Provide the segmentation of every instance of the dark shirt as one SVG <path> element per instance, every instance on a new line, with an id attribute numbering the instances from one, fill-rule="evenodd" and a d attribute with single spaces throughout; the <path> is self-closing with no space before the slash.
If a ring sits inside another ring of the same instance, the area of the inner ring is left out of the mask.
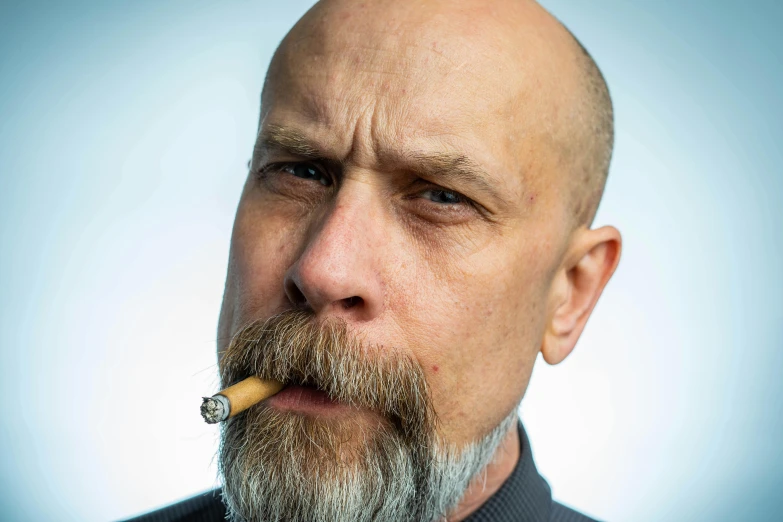
<path id="1" fill-rule="evenodd" d="M 528 439 L 521 422 L 518 426 L 520 437 L 520 457 L 512 473 L 496 493 L 492 496 L 463 522 L 595 522 L 595 521 L 552 500 L 551 489 L 543 477 L 538 473 L 533 460 Z M 178 503 L 133 519 L 127 522 L 223 522 L 226 518 L 226 509 L 221 500 L 219 489 L 199 495 Z"/>

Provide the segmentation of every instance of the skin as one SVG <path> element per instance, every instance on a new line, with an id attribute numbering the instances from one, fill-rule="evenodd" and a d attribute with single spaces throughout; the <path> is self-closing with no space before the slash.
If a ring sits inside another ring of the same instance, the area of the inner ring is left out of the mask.
<path id="1" fill-rule="evenodd" d="M 574 223 L 568 162 L 560 144 L 568 140 L 570 104 L 582 95 L 576 45 L 563 27 L 536 3 L 524 1 L 393 1 L 364 2 L 332 1 L 318 3 L 289 33 L 272 62 L 263 94 L 259 136 L 235 220 L 225 294 L 219 323 L 220 348 L 245 322 L 295 307 L 310 307 L 319 319 L 338 316 L 377 350 L 396 348 L 413 355 L 422 367 L 431 390 L 441 437 L 460 447 L 489 433 L 523 398 L 538 352 L 550 364 L 558 364 L 571 352 L 620 257 L 621 236 L 613 226 L 591 229 L 584 223 Z M 516 428 L 510 430 L 487 473 L 486 487 L 471 487 L 449 520 L 464 520 L 500 487 L 520 457 Z M 454 167 L 454 159 L 473 168 L 467 174 Z"/>

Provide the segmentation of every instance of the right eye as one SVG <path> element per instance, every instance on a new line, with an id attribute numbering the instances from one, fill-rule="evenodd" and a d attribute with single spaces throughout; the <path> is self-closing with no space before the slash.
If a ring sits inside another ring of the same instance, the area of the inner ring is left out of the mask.
<path id="1" fill-rule="evenodd" d="M 302 179 L 316 181 L 325 186 L 332 186 L 332 180 L 315 165 L 311 163 L 286 163 L 278 166 L 279 170 L 287 173 Z"/>

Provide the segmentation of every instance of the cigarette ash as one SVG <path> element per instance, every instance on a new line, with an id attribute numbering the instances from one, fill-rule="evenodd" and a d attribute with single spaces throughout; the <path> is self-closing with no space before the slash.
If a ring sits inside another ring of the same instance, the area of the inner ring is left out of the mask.
<path id="1" fill-rule="evenodd" d="M 209 397 L 204 397 L 200 410 L 202 416 L 207 423 L 214 424 L 224 420 L 227 416 L 222 402 Z"/>

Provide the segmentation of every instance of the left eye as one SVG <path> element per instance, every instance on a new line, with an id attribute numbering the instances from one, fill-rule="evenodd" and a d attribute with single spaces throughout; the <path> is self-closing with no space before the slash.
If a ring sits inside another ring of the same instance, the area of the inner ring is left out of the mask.
<path id="1" fill-rule="evenodd" d="M 291 164 L 283 166 L 281 170 L 300 178 L 310 180 L 317 181 L 325 186 L 330 186 L 332 183 L 331 179 L 320 171 L 318 168 L 311 164 L 305 163 L 299 163 L 297 164 Z"/>
<path id="2" fill-rule="evenodd" d="M 421 196 L 436 203 L 447 205 L 450 204 L 457 204 L 465 202 L 465 198 L 460 194 L 453 191 L 442 189 L 430 189 L 421 193 Z"/>

